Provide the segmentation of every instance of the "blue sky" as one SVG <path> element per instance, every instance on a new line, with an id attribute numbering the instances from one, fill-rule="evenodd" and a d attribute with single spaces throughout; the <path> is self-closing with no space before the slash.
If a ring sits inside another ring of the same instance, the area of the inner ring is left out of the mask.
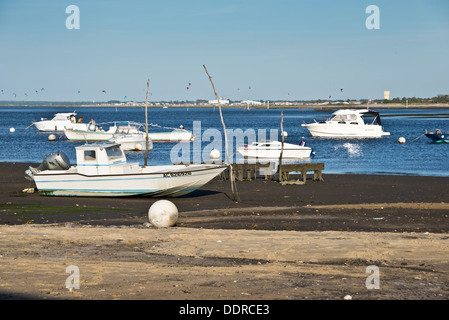
<path id="1" fill-rule="evenodd" d="M 229 0 L 105 1 L 70 0 L 10 1 L 0 0 L 0 90 L 0 100 L 14 99 L 68 101 L 145 100 L 146 79 L 150 79 L 150 100 L 214 99 L 213 92 L 202 65 L 205 64 L 213 79 L 219 95 L 231 99 L 297 100 L 314 99 L 340 99 L 383 98 L 383 90 L 390 90 L 392 97 L 426 97 L 449 93 L 449 0 L 355 0 L 341 1 L 331 0 L 299 1 Z M 66 8 L 70 5 L 77 5 L 80 10 L 80 30 L 66 29 Z M 369 15 L 365 11 L 368 5 L 377 5 L 380 11 L 380 30 L 366 29 L 365 22 Z"/>

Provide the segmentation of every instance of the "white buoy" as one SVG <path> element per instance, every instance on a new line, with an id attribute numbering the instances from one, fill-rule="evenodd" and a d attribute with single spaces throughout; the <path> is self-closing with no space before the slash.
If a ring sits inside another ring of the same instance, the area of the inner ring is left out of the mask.
<path id="1" fill-rule="evenodd" d="M 149 222 L 153 225 L 157 227 L 171 227 L 175 225 L 177 221 L 178 217 L 178 210 L 176 206 L 171 202 L 167 200 L 158 200 L 149 208 L 148 214 Z"/>
<path id="2" fill-rule="evenodd" d="M 142 145 L 139 143 L 136 144 L 134 149 L 137 151 L 142 151 Z"/>
<path id="3" fill-rule="evenodd" d="M 15 131 L 15 128 L 12 127 L 8 130 L 12 133 L 16 132 Z"/>
<path id="4" fill-rule="evenodd" d="M 56 136 L 54 134 L 50 134 L 52 135 L 49 135 L 48 140 L 50 141 L 52 141 L 56 140 Z"/>
<path id="5" fill-rule="evenodd" d="M 403 144 L 407 141 L 406 140 L 404 137 L 400 137 L 398 140 L 399 143 Z"/>
<path id="6" fill-rule="evenodd" d="M 220 153 L 217 149 L 213 149 L 210 153 L 210 159 L 219 159 L 220 157 Z"/>
<path id="7" fill-rule="evenodd" d="M 285 131 L 283 131 L 282 135 L 285 137 L 289 136 L 287 135 L 289 134 Z"/>

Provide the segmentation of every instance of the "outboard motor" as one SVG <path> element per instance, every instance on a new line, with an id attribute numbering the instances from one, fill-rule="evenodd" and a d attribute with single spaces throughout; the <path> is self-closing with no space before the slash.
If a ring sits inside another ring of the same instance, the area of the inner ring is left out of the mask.
<path id="1" fill-rule="evenodd" d="M 29 169 L 25 171 L 25 178 L 29 180 L 34 181 L 33 175 L 35 173 L 47 170 L 67 170 L 70 166 L 70 161 L 66 154 L 60 151 L 58 151 L 45 156 L 41 164 L 37 168 L 29 167 Z"/>

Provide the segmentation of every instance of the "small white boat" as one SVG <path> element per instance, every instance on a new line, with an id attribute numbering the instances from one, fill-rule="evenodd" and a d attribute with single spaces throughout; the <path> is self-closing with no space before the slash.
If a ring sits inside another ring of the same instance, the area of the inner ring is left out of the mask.
<path id="1" fill-rule="evenodd" d="M 95 130 L 81 130 L 70 128 L 64 130 L 66 136 L 69 140 L 78 141 L 111 141 L 115 135 L 119 134 L 124 135 L 132 134 L 136 137 L 142 135 L 146 136 L 145 132 L 140 129 L 144 126 L 142 124 L 128 121 L 126 122 L 115 122 L 108 130 L 104 130 L 101 126 L 95 126 Z M 191 141 L 193 140 L 193 135 L 191 131 L 183 129 L 176 129 L 172 131 L 162 132 L 148 132 L 149 138 L 154 142 L 168 142 Z"/>
<path id="2" fill-rule="evenodd" d="M 77 166 L 70 166 L 67 155 L 57 152 L 47 156 L 38 168 L 30 168 L 25 172 L 27 179 L 34 181 L 38 190 L 39 194 L 50 196 L 83 196 L 112 197 L 146 195 L 158 197 L 163 196 L 181 196 L 189 193 L 201 187 L 226 169 L 227 165 L 207 164 L 173 165 L 151 166 L 141 166 L 137 163 L 128 163 L 122 148 L 119 144 L 107 143 L 93 143 L 76 147 Z"/>
<path id="3" fill-rule="evenodd" d="M 44 132 L 63 132 L 65 128 L 71 128 L 79 130 L 88 130 L 88 123 L 77 123 L 76 116 L 77 115 L 74 111 L 70 113 L 56 113 L 52 119 L 41 118 L 41 120 L 33 123 L 39 131 Z"/>
<path id="4" fill-rule="evenodd" d="M 325 121 L 311 123 L 309 124 L 301 124 L 301 126 L 307 128 L 313 137 L 327 137 L 350 138 L 381 138 L 379 137 L 390 135 L 390 132 L 384 132 L 382 127 L 379 113 L 368 109 L 360 110 L 343 109 L 337 111 L 332 114 L 331 118 Z"/>
<path id="5" fill-rule="evenodd" d="M 109 141 L 114 135 L 119 133 L 124 134 L 132 134 L 143 133 L 139 129 L 140 125 L 132 122 L 115 122 L 111 123 L 103 123 L 110 126 L 106 131 L 101 125 L 96 125 L 89 127 L 84 130 L 69 128 L 64 128 L 65 135 L 69 140 L 78 141 Z"/>
<path id="6" fill-rule="evenodd" d="M 73 141 L 104 141 L 104 142 L 108 141 L 120 144 L 125 151 L 129 151 L 134 150 L 139 151 L 146 148 L 146 133 L 140 130 L 139 129 L 141 125 L 137 123 L 129 122 L 119 122 L 121 123 L 114 122 L 109 128 L 108 130 L 104 130 L 101 126 L 96 125 L 93 130 L 87 130 L 65 129 L 64 131 L 67 138 Z M 153 149 L 153 145 L 150 135 L 149 137 L 148 151 Z"/>
<path id="7" fill-rule="evenodd" d="M 268 141 L 264 142 L 254 142 L 251 144 L 243 147 L 237 148 L 237 152 L 238 152 L 243 156 L 247 158 L 272 159 L 279 159 L 282 150 L 282 155 L 283 159 L 296 159 L 311 158 L 314 154 L 312 148 L 306 147 L 304 141 L 301 145 L 297 145 L 284 142 L 284 146 L 283 151 L 282 148 L 282 142 L 278 141 Z"/>

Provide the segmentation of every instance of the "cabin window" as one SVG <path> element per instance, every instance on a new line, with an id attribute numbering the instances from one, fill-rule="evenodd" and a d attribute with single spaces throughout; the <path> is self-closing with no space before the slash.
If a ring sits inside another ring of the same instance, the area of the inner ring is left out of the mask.
<path id="1" fill-rule="evenodd" d="M 332 120 L 332 121 L 343 122 L 346 120 L 344 116 L 342 115 L 336 115 Z"/>
<path id="2" fill-rule="evenodd" d="M 122 158 L 123 156 L 122 150 L 118 146 L 114 146 L 114 147 L 107 148 L 106 151 L 107 155 L 109 159 L 113 159 Z"/>
<path id="3" fill-rule="evenodd" d="M 84 160 L 96 160 L 96 152 L 93 150 L 86 150 L 84 153 Z"/>

